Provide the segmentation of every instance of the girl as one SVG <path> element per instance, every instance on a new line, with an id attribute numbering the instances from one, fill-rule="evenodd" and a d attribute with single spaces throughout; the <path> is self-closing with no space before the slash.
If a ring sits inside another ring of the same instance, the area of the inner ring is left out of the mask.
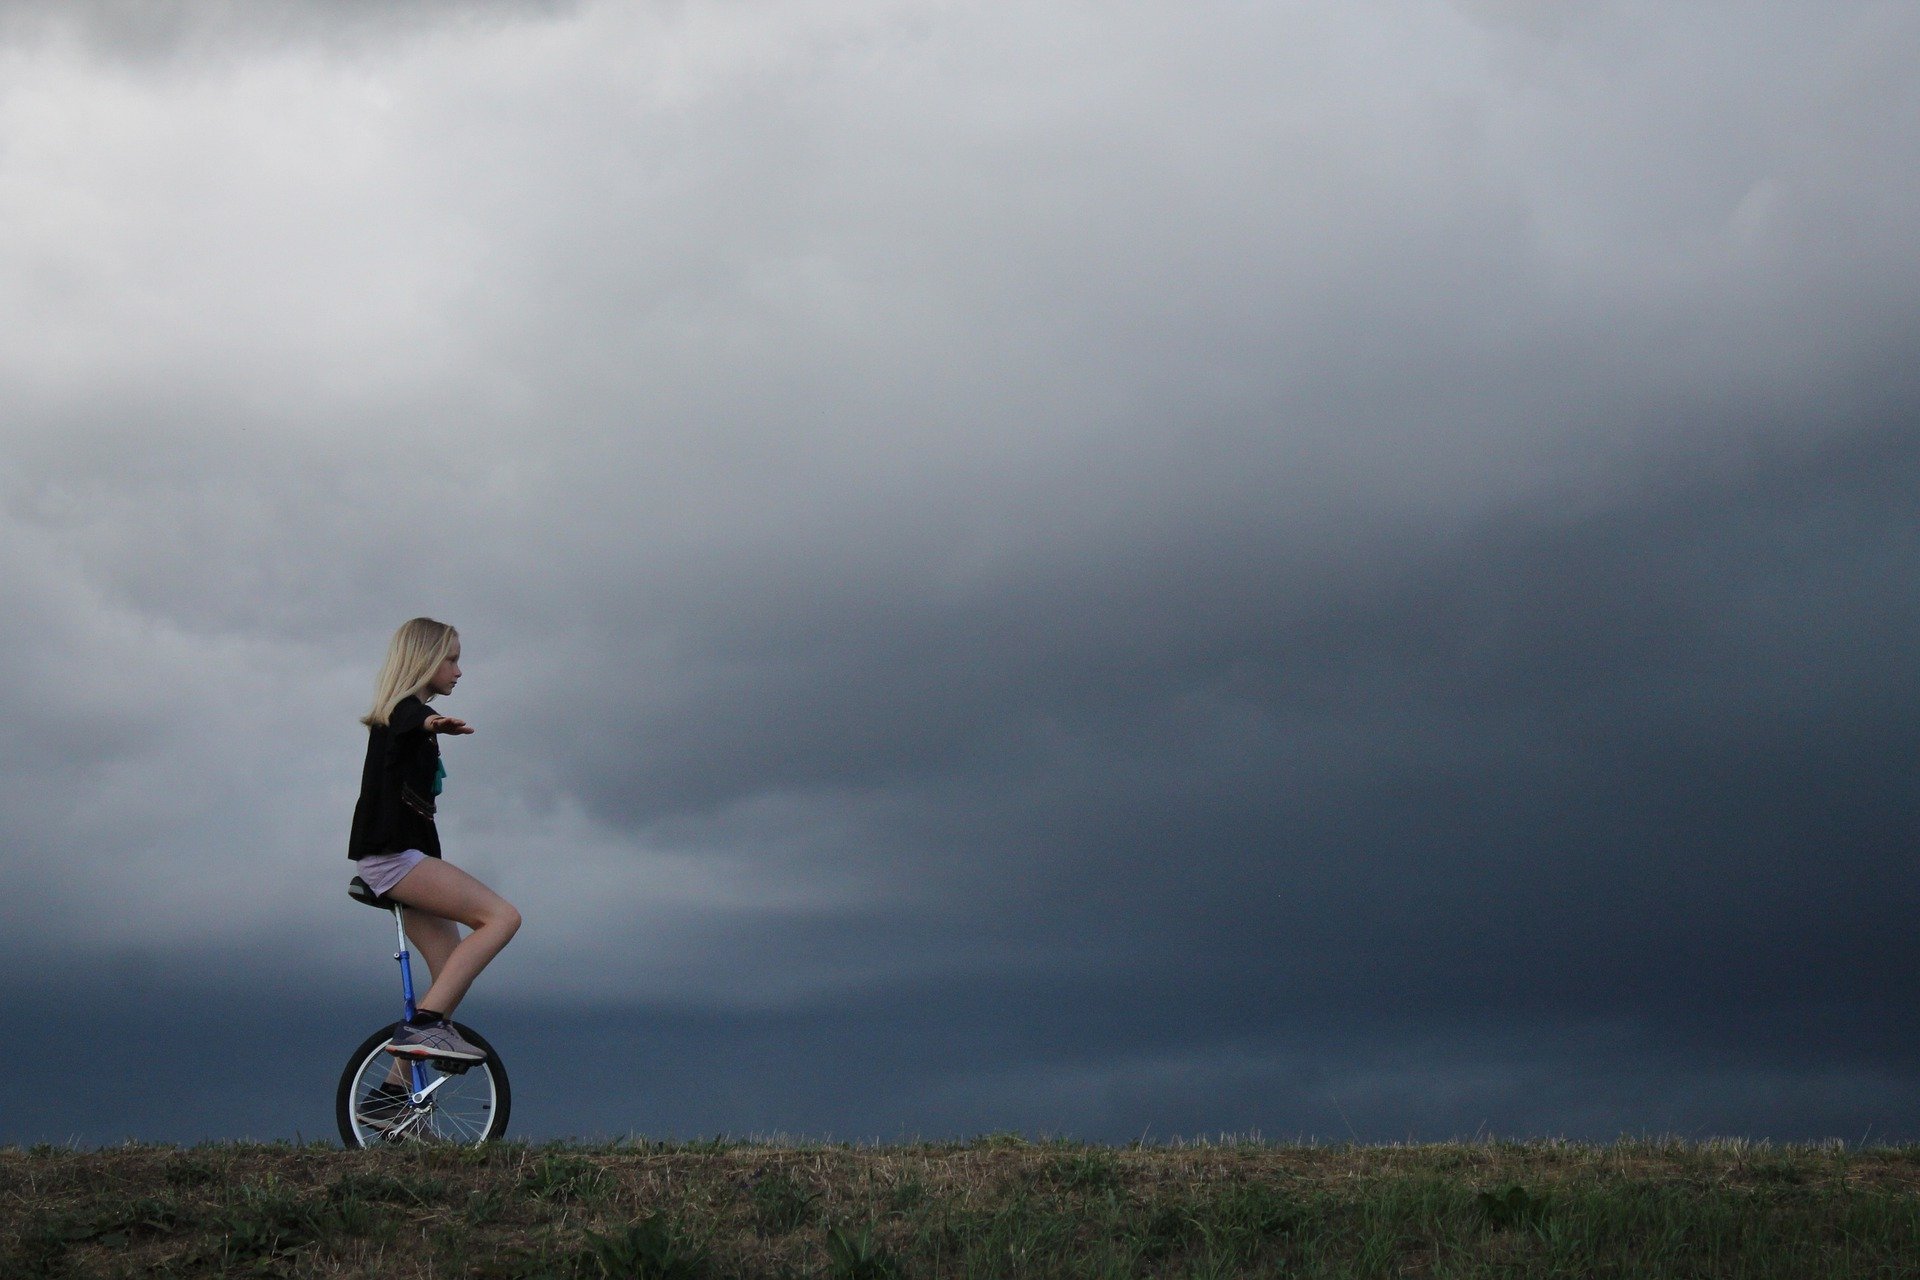
<path id="1" fill-rule="evenodd" d="M 406 933 L 429 967 L 433 981 L 410 1021 L 398 1024 L 386 1050 L 398 1056 L 481 1061 L 486 1054 L 459 1035 L 448 1020 L 478 974 L 510 940 L 522 923 L 519 911 L 477 879 L 443 861 L 434 821 L 435 801 L 446 773 L 440 758 L 437 736 L 474 733 L 464 720 L 432 713 L 426 704 L 437 696 L 450 695 L 461 675 L 459 637 L 453 627 L 422 616 L 402 625 L 391 641 L 370 712 L 361 720 L 370 729 L 360 795 L 353 815 L 349 853 L 357 874 L 375 892 L 407 905 Z M 472 930 L 462 938 L 455 922 Z"/>

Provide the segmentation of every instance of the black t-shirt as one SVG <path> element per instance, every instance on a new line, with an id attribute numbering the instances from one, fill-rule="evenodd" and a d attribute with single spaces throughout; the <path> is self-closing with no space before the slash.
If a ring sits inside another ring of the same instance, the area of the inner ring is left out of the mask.
<path id="1" fill-rule="evenodd" d="M 432 713 L 421 699 L 410 695 L 395 706 L 386 726 L 370 726 L 360 795 L 353 815 L 348 856 L 356 861 L 368 856 L 417 849 L 435 858 L 442 856 L 434 820 L 434 786 L 439 764 L 437 737 L 422 727 Z"/>

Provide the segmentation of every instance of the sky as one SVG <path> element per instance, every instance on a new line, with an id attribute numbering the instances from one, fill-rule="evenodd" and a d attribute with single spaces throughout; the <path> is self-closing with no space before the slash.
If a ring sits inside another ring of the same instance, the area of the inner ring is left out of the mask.
<path id="1" fill-rule="evenodd" d="M 397 1005 L 389 924 L 342 893 L 371 683 L 394 627 L 422 613 L 458 626 L 465 656 L 440 827 L 449 858 L 515 901 L 527 923 L 459 1012 L 502 1050 L 525 1137 L 752 1135 L 887 1141 L 1007 1132 L 1103 1140 L 1429 1141 L 1473 1136 L 1918 1141 L 1920 558 L 1920 13 L 1900 2 L 1653 5 L 1629 0 L 1031 0 L 134 3 L 0 4 L 0 1039 L 28 1061 L 0 1092 L 0 1143 L 328 1137 L 339 1064 Z M 83 1070 L 51 1044 L 107 1046 Z"/>

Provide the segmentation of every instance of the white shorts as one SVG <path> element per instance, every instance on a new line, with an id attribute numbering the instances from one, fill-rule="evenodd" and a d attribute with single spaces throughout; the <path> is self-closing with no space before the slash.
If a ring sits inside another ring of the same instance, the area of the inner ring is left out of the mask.
<path id="1" fill-rule="evenodd" d="M 405 875 L 426 858 L 427 854 L 415 848 L 401 852 L 364 857 L 354 864 L 354 874 L 364 881 L 376 895 L 385 896 L 398 884 Z"/>

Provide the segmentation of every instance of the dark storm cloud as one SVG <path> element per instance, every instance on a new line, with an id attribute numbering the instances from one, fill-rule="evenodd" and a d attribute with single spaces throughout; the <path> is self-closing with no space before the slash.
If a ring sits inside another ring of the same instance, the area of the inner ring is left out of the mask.
<path id="1" fill-rule="evenodd" d="M 649 1129 L 1240 1131 L 1329 1136 L 1720 1127 L 1800 1137 L 1899 1115 L 1916 1088 L 1901 1060 L 1913 824 L 1916 429 L 1916 21 L 1906 5 L 1631 14 L 1625 8 L 1477 2 L 1365 16 L 1301 6 L 717 6 L 273 6 L 0 8 L 7 45 L 0 366 L 13 408 L 0 479 L 5 705 L 5 868 L 43 904 L 0 943 L 15 1025 L 72 996 L 55 941 L 65 936 L 127 1006 L 213 1005 L 253 986 L 344 1025 L 339 983 L 388 1001 L 378 924 L 338 894 L 362 699 L 386 632 L 422 610 L 459 623 L 471 662 L 459 709 L 483 728 L 451 754 L 449 847 L 523 905 L 531 923 L 476 1000 L 523 1034 L 584 1009 L 610 1028 L 606 1093 Z M 649 1054 L 654 1093 L 635 1102 L 611 1083 Z M 622 1130 L 612 1106 L 538 1126 Z"/>
<path id="2" fill-rule="evenodd" d="M 572 0 L 157 0 L 67 0 L 54 6 L 33 0 L 0 0 L 0 42 L 32 44 L 71 36 L 110 56 L 138 61 L 204 56 L 222 51 L 235 52 L 289 43 L 318 43 L 344 49 L 399 32 L 427 32 L 447 24 L 524 16 L 554 16 L 574 7 Z"/>
<path id="3" fill-rule="evenodd" d="M 1629 1019 L 1649 1034 L 1698 1040 L 1714 1009 L 1742 1008 L 1715 1053 L 1764 1031 L 1776 1055 L 1868 1056 L 1886 1007 L 1905 1001 L 1897 976 L 1919 959 L 1901 924 L 1917 903 L 1906 869 L 1916 834 L 1916 686 L 1897 657 L 1914 624 L 1920 437 L 1910 408 L 1877 404 L 1817 445 L 1775 445 L 1659 478 L 1633 499 L 1505 514 L 1439 546 L 1409 548 L 1366 581 L 1304 582 L 1261 572 L 1258 537 L 1238 537 L 1243 572 L 1221 576 L 1208 561 L 1116 567 L 1098 592 L 1066 579 L 1032 591 L 995 591 L 996 619 L 883 590 L 886 610 L 856 608 L 834 587 L 831 561 L 788 589 L 821 602 L 755 647 L 751 628 L 703 636 L 741 678 L 702 718 L 609 705 L 561 774 L 598 781 L 597 807 L 657 840 L 750 848 L 767 860 L 857 860 L 881 881 L 942 887 L 931 902 L 899 901 L 867 919 L 738 940 L 743 976 L 832 951 L 870 954 L 869 972 L 1092 970 L 1110 974 L 1116 1043 L 1194 1047 L 1353 1019 Z M 840 828 L 824 851 L 752 827 L 752 790 L 815 795 Z"/>

